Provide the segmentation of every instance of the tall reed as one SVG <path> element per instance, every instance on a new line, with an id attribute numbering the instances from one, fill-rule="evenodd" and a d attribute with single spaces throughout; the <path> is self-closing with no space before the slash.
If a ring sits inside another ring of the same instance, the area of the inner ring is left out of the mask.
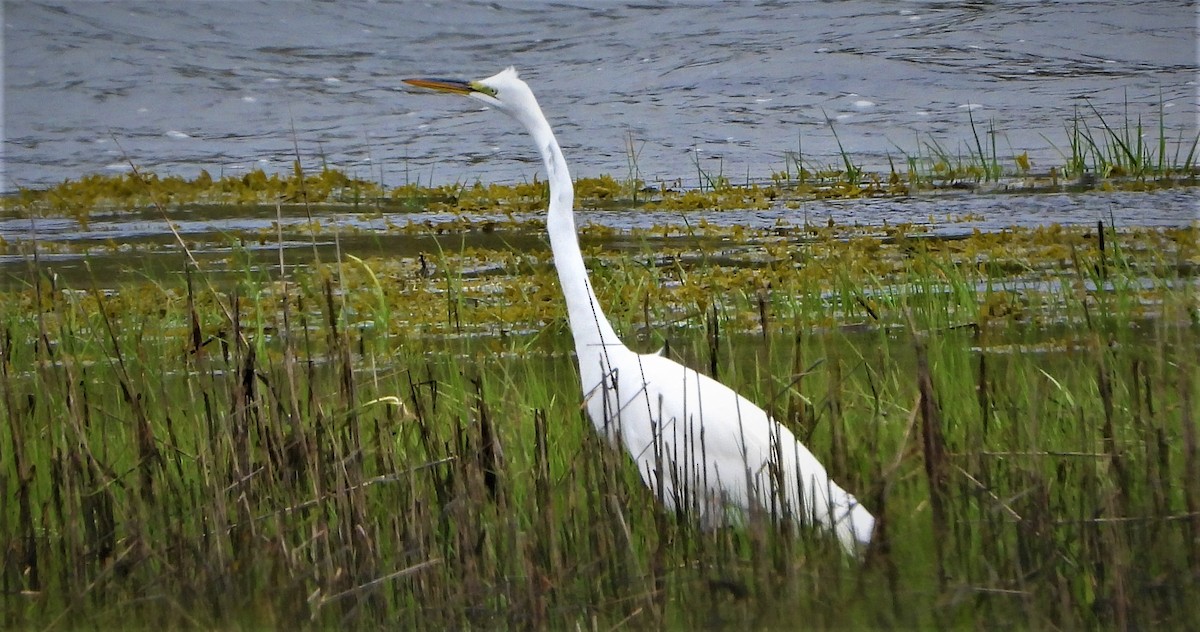
<path id="1" fill-rule="evenodd" d="M 818 235 L 755 267 L 735 267 L 704 255 L 649 266 L 638 252 L 605 260 L 597 281 L 622 328 L 648 327 L 646 341 L 730 384 L 784 421 L 880 517 L 877 541 L 861 564 L 849 561 L 823 533 L 781 531 L 768 522 L 709 532 L 662 510 L 625 456 L 594 434 L 582 411 L 563 316 L 550 306 L 524 334 L 429 336 L 414 318 L 437 313 L 439 332 L 473 331 L 511 297 L 555 306 L 553 286 L 541 292 L 537 266 L 513 264 L 511 278 L 478 279 L 457 273 L 476 252 L 445 252 L 439 261 L 444 304 L 432 306 L 398 303 L 411 282 L 378 262 L 345 260 L 285 278 L 247 267 L 234 282 L 199 284 L 195 273 L 159 281 L 76 291 L 33 269 L 28 291 L 12 291 L 0 305 L 0 463 L 1 621 L 4 627 L 256 627 L 560 628 L 666 627 L 1117 627 L 1147 623 L 1183 628 L 1200 625 L 1200 464 L 1197 447 L 1196 349 L 1200 347 L 1192 243 L 1183 238 L 1176 253 L 1140 247 L 1126 232 L 1046 233 L 1052 263 L 1015 265 L 988 240 L 895 239 L 859 242 Z"/>

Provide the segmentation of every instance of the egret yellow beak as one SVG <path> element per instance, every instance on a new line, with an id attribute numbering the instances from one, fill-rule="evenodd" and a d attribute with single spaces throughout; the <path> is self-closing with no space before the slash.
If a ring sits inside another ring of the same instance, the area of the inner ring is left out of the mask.
<path id="1" fill-rule="evenodd" d="M 450 79 L 428 78 L 410 78 L 402 80 L 406 83 L 418 87 L 430 89 L 437 91 L 463 95 L 469 95 L 473 93 L 482 93 L 494 97 L 494 91 L 475 82 L 470 82 Z"/>

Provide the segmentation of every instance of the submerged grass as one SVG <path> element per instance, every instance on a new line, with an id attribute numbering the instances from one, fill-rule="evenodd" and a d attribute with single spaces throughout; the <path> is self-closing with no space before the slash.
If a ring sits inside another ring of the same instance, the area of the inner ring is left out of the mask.
<path id="1" fill-rule="evenodd" d="M 0 493 L 8 500 L 0 509 L 0 625 L 7 628 L 144 627 L 696 628 L 804 627 L 1195 627 L 1200 625 L 1200 457 L 1197 445 L 1198 249 L 1195 228 L 1146 232 L 1049 228 L 947 241 L 890 229 L 884 234 L 843 234 L 831 228 L 758 239 L 752 249 L 722 254 L 697 237 L 691 250 L 665 251 L 658 244 L 593 260 L 594 282 L 617 325 L 636 348 L 667 346 L 672 357 L 720 377 L 783 420 L 880 519 L 877 542 L 858 565 L 821 534 L 791 535 L 757 519 L 742 529 L 704 532 L 660 509 L 625 456 L 597 439 L 582 410 L 561 303 L 546 254 L 447 248 L 419 268 L 381 259 L 347 260 L 286 273 L 245 265 L 238 280 L 206 284 L 201 272 L 108 290 L 67 288 L 38 268 L 0 304 Z"/>

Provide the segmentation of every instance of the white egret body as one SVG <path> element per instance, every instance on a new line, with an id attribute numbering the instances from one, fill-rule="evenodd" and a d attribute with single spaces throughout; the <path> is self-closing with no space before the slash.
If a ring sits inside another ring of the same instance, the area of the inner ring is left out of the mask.
<path id="1" fill-rule="evenodd" d="M 833 531 L 847 552 L 858 553 L 871 541 L 875 518 L 851 495 L 831 480 L 822 464 L 788 429 L 769 417 L 764 410 L 719 382 L 658 354 L 637 354 L 623 345 L 597 302 L 579 246 L 573 215 L 573 185 L 558 143 L 530 88 L 511 67 L 489 78 L 473 82 L 438 79 L 405 79 L 412 85 L 469 96 L 511 115 L 527 128 L 544 162 L 550 188 L 547 227 L 555 264 L 564 295 L 578 359 L 583 394 L 590 418 L 601 435 L 620 442 L 634 459 L 645 483 L 670 507 L 688 512 L 710 527 L 737 521 L 750 510 L 820 525 Z"/>

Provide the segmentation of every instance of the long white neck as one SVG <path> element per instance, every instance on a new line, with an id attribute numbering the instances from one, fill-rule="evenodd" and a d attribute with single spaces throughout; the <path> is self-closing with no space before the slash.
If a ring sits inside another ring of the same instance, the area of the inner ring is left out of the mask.
<path id="1" fill-rule="evenodd" d="M 573 185 L 564 157 L 548 122 L 541 116 L 518 117 L 531 134 L 544 161 L 550 188 L 550 200 L 547 221 L 547 226 L 554 262 L 563 291 L 571 327 L 581 367 L 606 350 L 621 345 L 616 333 L 605 316 L 592 288 L 577 237 L 573 211 Z"/>

